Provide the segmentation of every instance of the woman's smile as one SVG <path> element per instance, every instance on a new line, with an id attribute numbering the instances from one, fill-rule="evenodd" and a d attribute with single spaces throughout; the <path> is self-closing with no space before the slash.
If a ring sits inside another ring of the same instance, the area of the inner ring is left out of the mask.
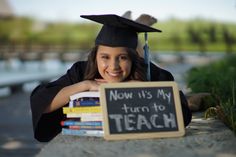
<path id="1" fill-rule="evenodd" d="M 105 72 L 112 77 L 117 77 L 121 75 L 122 73 L 122 71 L 111 72 L 107 71 Z"/>

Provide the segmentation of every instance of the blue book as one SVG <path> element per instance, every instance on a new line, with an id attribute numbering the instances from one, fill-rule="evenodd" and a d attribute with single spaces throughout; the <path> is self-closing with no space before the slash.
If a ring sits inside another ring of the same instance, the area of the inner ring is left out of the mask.
<path id="1" fill-rule="evenodd" d="M 75 130 L 64 128 L 62 128 L 62 135 L 69 135 L 84 136 L 90 136 L 99 137 L 103 137 L 104 133 L 104 131 L 100 130 Z"/>
<path id="2" fill-rule="evenodd" d="M 66 121 L 61 121 L 61 125 L 64 126 L 78 125 L 79 126 L 102 126 L 102 122 L 100 121 L 94 121 L 82 122 L 74 120 L 64 120 Z"/>
<path id="3" fill-rule="evenodd" d="M 99 100 L 74 100 L 73 103 L 73 107 L 84 106 L 99 106 L 100 105 Z"/>

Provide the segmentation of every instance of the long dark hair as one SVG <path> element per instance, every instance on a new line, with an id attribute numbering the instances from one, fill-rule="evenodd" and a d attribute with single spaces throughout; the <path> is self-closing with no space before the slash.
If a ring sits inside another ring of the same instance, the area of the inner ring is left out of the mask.
<path id="1" fill-rule="evenodd" d="M 145 81 L 147 80 L 146 75 L 146 65 L 143 58 L 139 56 L 138 52 L 135 50 L 130 48 L 126 48 L 126 52 L 127 51 L 132 63 L 131 71 L 129 75 L 126 79 L 125 81 L 130 80 L 134 80 Z M 84 76 L 84 80 L 93 80 L 96 78 L 102 78 L 98 70 L 96 57 L 98 48 L 98 46 L 95 46 L 91 51 L 89 55 L 88 56 L 88 60 Z"/>

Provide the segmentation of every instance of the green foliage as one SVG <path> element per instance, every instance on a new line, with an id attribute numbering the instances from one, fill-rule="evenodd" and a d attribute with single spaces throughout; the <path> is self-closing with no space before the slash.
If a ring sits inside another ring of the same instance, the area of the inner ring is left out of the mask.
<path id="1" fill-rule="evenodd" d="M 229 128 L 233 130 L 236 135 L 236 113 L 235 115 L 236 111 L 236 104 L 235 99 L 236 101 L 236 95 L 235 93 L 236 89 L 234 85 L 234 88 L 231 89 L 234 90 L 234 94 L 233 92 L 231 96 L 233 96 L 229 98 L 228 101 L 222 103 L 221 106 L 222 109 L 224 113 L 225 117 L 225 120 L 228 127 L 229 125 Z"/>
<path id="2" fill-rule="evenodd" d="M 23 42 L 27 40 L 32 28 L 33 21 L 31 19 L 27 18 L 14 18 L 16 19 L 8 20 L 0 20 L 0 41 L 1 43 L 14 42 Z"/>
<path id="3" fill-rule="evenodd" d="M 231 90 L 232 84 L 236 79 L 236 64 L 235 59 L 236 61 L 236 56 L 234 55 L 227 55 L 223 60 L 213 63 L 212 64 L 200 67 L 196 67 L 190 70 L 187 74 L 187 78 L 186 78 L 188 86 L 192 89 L 193 92 L 209 92 L 215 95 L 220 97 L 221 100 L 227 100 L 228 96 L 231 95 Z"/>
<path id="4" fill-rule="evenodd" d="M 211 95 L 210 95 L 208 96 L 207 96 L 203 98 L 201 104 L 202 102 L 202 108 L 203 110 L 207 110 L 209 108 L 219 105 L 219 101 L 215 96 Z"/>
<path id="5" fill-rule="evenodd" d="M 224 30 L 230 35 L 231 39 L 235 39 L 235 40 L 230 40 L 235 43 L 236 41 L 236 36 L 235 24 L 229 23 L 222 23 L 213 21 L 209 21 L 201 19 L 195 19 L 188 21 L 183 21 L 175 19 L 170 19 L 170 20 L 163 22 L 155 24 L 154 27 L 159 28 L 164 32 L 157 35 L 152 33 L 151 40 L 156 42 L 153 49 L 160 50 L 165 50 L 188 51 L 223 51 L 227 51 L 227 49 L 232 52 L 236 52 L 236 44 L 231 44 L 230 50 L 227 45 L 228 41 L 225 41 Z M 153 47 L 153 45 L 150 46 Z"/>
<path id="6" fill-rule="evenodd" d="M 235 28 L 236 24 L 232 23 L 224 23 L 209 21 L 202 19 L 195 19 L 187 21 L 176 19 L 170 19 L 166 21 L 161 21 L 152 26 L 162 30 L 162 33 L 149 33 L 149 46 L 151 51 L 215 51 L 213 52 L 220 51 L 236 52 L 236 32 Z M 97 24 L 93 23 L 68 23 L 64 22 L 48 23 L 43 23 L 37 22 L 32 19 L 26 18 L 14 18 L 12 19 L 4 20 L 0 20 L 0 43 L 11 43 L 13 42 L 17 44 L 26 43 L 34 44 L 61 45 L 77 45 L 81 49 L 89 49 L 93 46 L 95 38 L 101 26 Z M 143 42 L 143 33 L 138 34 Z M 36 29 L 37 27 L 41 27 L 41 29 Z"/>
<path id="7" fill-rule="evenodd" d="M 232 88 L 231 86 L 232 91 L 231 95 L 228 95 L 228 100 L 221 103 L 220 106 L 221 107 L 218 107 L 222 112 L 220 115 L 218 111 L 218 117 L 221 118 L 224 123 L 231 129 L 232 129 L 236 136 L 236 113 L 235 115 L 236 111 L 236 87 L 235 85 L 236 81 L 232 84 Z"/>
<path id="8" fill-rule="evenodd" d="M 187 78 L 186 78 L 188 86 L 190 87 L 193 92 L 209 92 L 214 95 L 215 100 L 220 100 L 220 110 L 222 110 L 224 114 L 220 114 L 221 118 L 234 132 L 236 135 L 236 79 L 236 55 L 227 55 L 225 58 L 220 61 L 204 66 L 200 67 L 196 67 L 187 72 Z M 214 111 L 218 111 L 217 107 Z M 209 111 L 212 111 L 212 106 Z"/>

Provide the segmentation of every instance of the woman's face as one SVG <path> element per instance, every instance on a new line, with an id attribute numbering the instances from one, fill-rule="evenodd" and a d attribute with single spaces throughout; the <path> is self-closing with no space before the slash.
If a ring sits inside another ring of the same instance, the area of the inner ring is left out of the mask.
<path id="1" fill-rule="evenodd" d="M 128 53 L 124 47 L 111 47 L 100 45 L 98 48 L 97 55 L 96 57 L 98 70 L 100 74 L 103 78 L 104 79 L 109 82 L 119 82 L 123 81 L 127 78 L 131 71 L 132 62 L 128 54 Z"/>

